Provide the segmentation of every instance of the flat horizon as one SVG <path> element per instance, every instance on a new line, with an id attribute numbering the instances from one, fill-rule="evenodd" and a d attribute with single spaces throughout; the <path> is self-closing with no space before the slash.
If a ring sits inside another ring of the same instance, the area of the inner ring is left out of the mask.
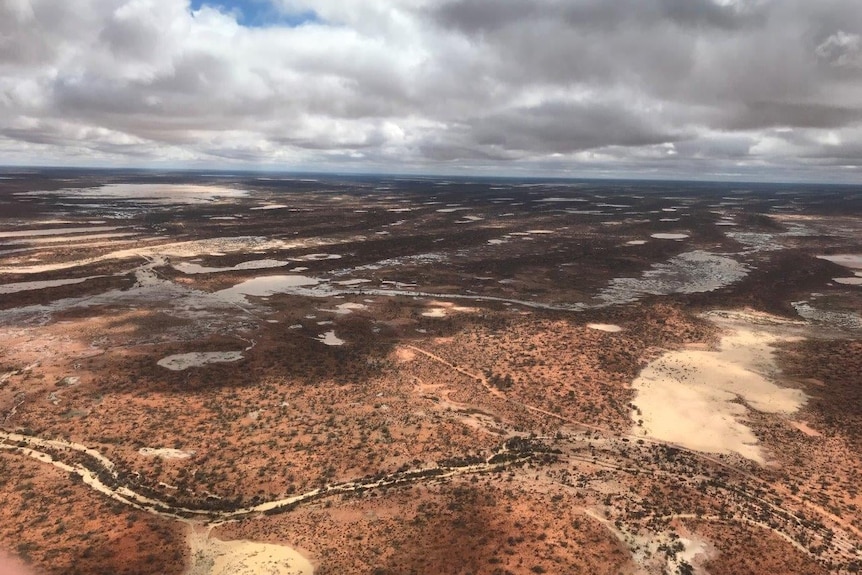
<path id="1" fill-rule="evenodd" d="M 378 178 L 400 178 L 504 181 L 569 182 L 628 182 L 679 183 L 759 185 L 805 185 L 859 187 L 862 183 L 843 181 L 762 179 L 736 179 L 731 176 L 724 178 L 704 178 L 659 176 L 593 175 L 589 176 L 537 175 L 502 175 L 451 173 L 369 172 L 296 170 L 244 167 L 235 169 L 223 168 L 181 167 L 140 167 L 37 165 L 0 165 L 0 172 L 11 172 L 18 170 L 37 172 L 62 171 L 82 172 L 89 171 L 96 172 L 168 174 L 257 176 L 261 175 Z"/>

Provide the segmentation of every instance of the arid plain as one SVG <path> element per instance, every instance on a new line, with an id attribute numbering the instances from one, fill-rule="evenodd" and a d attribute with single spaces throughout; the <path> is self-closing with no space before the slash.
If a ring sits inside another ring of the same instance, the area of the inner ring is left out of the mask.
<path id="1" fill-rule="evenodd" d="M 856 574 L 862 567 L 862 191 L 854 187 L 609 181 L 580 182 L 86 171 L 8 172 L 0 181 L 0 544 L 38 574 L 489 574 L 572 573 L 597 574 Z"/>

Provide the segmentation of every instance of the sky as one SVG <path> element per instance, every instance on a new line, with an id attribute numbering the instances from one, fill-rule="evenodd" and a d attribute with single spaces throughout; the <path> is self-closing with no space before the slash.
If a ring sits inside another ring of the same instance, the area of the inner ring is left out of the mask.
<path id="1" fill-rule="evenodd" d="M 692 178 L 862 183 L 862 2 L 856 0 L 77 0 L 0 0 L 0 164 L 405 173 L 512 176 Z"/>

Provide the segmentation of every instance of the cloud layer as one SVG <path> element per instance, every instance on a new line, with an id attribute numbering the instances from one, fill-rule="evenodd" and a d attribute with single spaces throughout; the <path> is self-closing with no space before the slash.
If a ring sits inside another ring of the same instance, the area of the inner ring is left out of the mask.
<path id="1" fill-rule="evenodd" d="M 188 0 L 1 0 L 0 5 L 0 154 L 6 164 L 23 163 L 248 167 L 358 171 L 683 177 L 737 177 L 861 181 L 862 165 L 862 11 L 857 0 L 367 0 L 270 0 L 269 10 L 280 15 L 268 26 L 246 26 L 239 10 L 215 1 L 193 10 Z"/>

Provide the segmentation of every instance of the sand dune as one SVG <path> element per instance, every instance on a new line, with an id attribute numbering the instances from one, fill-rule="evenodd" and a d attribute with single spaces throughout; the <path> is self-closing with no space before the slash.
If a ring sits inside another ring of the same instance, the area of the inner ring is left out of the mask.
<path id="1" fill-rule="evenodd" d="M 774 381 L 777 369 L 774 362 L 772 345 L 789 337 L 774 334 L 760 326 L 737 327 L 722 339 L 717 351 L 684 350 L 669 352 L 649 364 L 632 384 L 637 393 L 633 404 L 641 411 L 632 415 L 641 425 L 635 425 L 635 432 L 702 451 L 720 453 L 737 453 L 747 458 L 763 463 L 765 458 L 757 438 L 745 423 L 749 408 L 763 412 L 789 414 L 798 410 L 808 399 L 801 390 L 780 387 Z"/>

